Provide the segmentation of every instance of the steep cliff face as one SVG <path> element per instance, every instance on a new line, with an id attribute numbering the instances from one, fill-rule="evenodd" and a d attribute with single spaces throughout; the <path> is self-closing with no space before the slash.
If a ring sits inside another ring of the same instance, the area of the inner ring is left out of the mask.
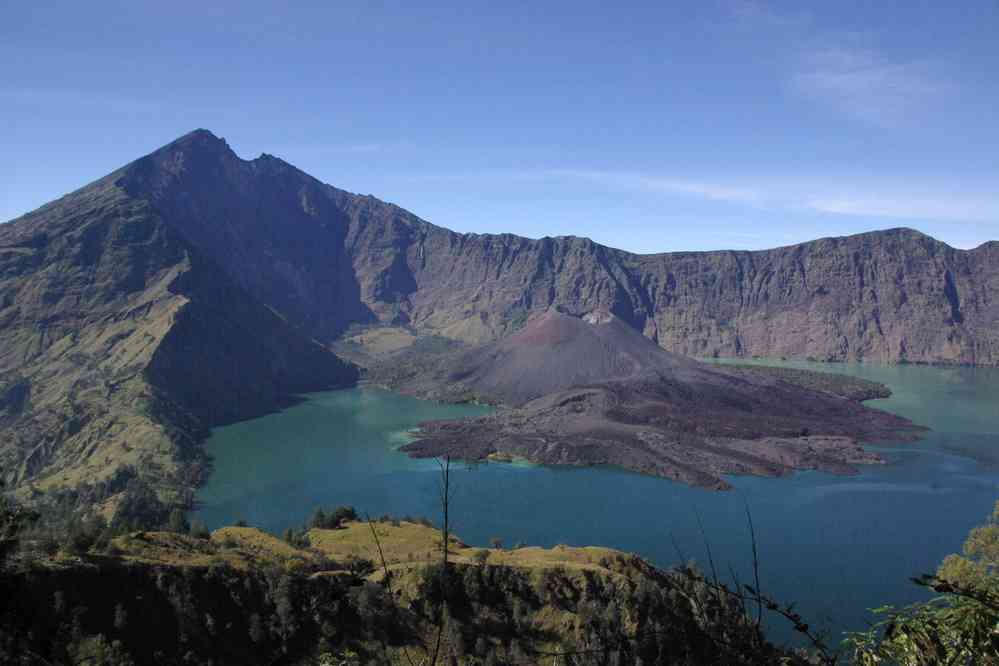
<path id="1" fill-rule="evenodd" d="M 642 269 L 651 296 L 654 327 L 661 344 L 688 354 L 781 356 L 827 360 L 867 359 L 882 362 L 947 362 L 996 364 L 999 360 L 998 311 L 993 302 L 997 293 L 995 256 L 987 257 L 982 251 L 962 252 L 912 230 L 899 229 L 844 238 L 822 240 L 791 247 L 752 253 L 707 253 L 644 258 Z"/>
<path id="2" fill-rule="evenodd" d="M 278 314 L 254 300 L 209 259 L 172 228 L 147 202 L 128 196 L 114 174 L 0 228 L 0 402 L 0 476 L 14 484 L 35 480 L 41 487 L 72 486 L 109 478 L 124 466 L 134 466 L 157 482 L 169 482 L 195 447 L 208 426 L 274 409 L 288 393 L 316 389 L 352 380 L 355 370 L 293 329 Z"/>
<path id="3" fill-rule="evenodd" d="M 459 236 L 434 229 L 407 257 L 417 287 L 401 308 L 415 326 L 477 342 L 497 337 L 523 321 L 525 315 L 556 305 L 579 314 L 606 307 L 670 351 L 699 356 L 755 356 L 855 360 L 996 364 L 999 360 L 999 307 L 996 303 L 999 254 L 992 245 L 962 252 L 912 230 L 899 229 L 758 252 L 701 252 L 638 256 L 606 248 L 584 239 L 568 238 L 529 240 L 507 236 Z"/>
<path id="4" fill-rule="evenodd" d="M 458 234 L 427 223 L 396 206 L 325 185 L 280 160 L 266 155 L 251 161 L 240 160 L 221 139 L 199 130 L 123 169 L 122 185 L 132 196 L 149 202 L 167 222 L 218 262 L 237 283 L 311 335 L 330 341 L 352 323 L 395 323 L 475 343 L 496 339 L 521 327 L 528 317 L 556 305 L 578 314 L 606 308 L 668 350 L 690 355 L 759 356 L 888 362 L 999 363 L 999 249 L 992 243 L 971 251 L 957 250 L 912 230 L 898 229 L 756 252 L 711 252 L 634 255 L 575 237 L 529 239 L 508 235 Z"/>
<path id="5" fill-rule="evenodd" d="M 351 210 L 362 225 L 368 218 L 350 203 L 355 198 L 323 184 L 278 159 L 265 155 L 253 161 L 240 160 L 221 139 L 199 130 L 121 169 L 120 185 L 132 196 L 149 202 L 167 223 L 220 265 L 234 281 L 262 302 L 268 304 L 297 326 L 321 338 L 330 339 L 352 323 L 378 321 L 369 307 L 383 300 L 383 291 L 369 286 L 363 292 L 358 280 L 365 273 L 378 274 L 384 269 L 376 256 L 365 257 L 373 269 L 356 271 L 350 255 Z M 393 218 L 391 214 L 379 217 L 373 224 L 391 229 Z M 398 210 L 397 215 L 415 221 L 414 217 Z"/>

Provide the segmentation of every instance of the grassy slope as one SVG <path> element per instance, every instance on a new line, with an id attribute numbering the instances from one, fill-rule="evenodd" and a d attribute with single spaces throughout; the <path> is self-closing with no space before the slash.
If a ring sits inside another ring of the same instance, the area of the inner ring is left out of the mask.
<path id="1" fill-rule="evenodd" d="M 439 555 L 437 529 L 413 523 L 373 523 L 393 577 L 388 587 L 381 571 L 356 575 L 344 569 L 352 557 L 378 558 L 369 524 L 355 521 L 340 530 L 310 530 L 311 548 L 297 548 L 254 528 L 226 527 L 203 539 L 166 532 L 138 532 L 114 539 L 108 555 L 58 556 L 35 563 L 13 579 L 13 585 L 32 591 L 18 596 L 17 620 L 9 625 L 54 638 L 36 644 L 54 659 L 64 650 L 77 660 L 116 640 L 139 662 L 159 652 L 161 661 L 186 654 L 190 663 L 315 664 L 318 652 L 355 652 L 369 663 L 403 664 L 426 657 L 435 641 L 438 627 L 427 575 Z M 758 639 L 755 628 L 737 608 L 715 607 L 702 617 L 686 599 L 710 599 L 699 585 L 658 570 L 636 557 L 605 548 L 489 549 L 485 561 L 456 538 L 451 544 L 450 614 L 442 642 L 445 663 L 551 663 L 536 653 L 610 642 L 632 635 L 640 627 L 657 641 L 664 663 L 716 663 L 734 642 L 747 641 L 749 651 L 726 663 L 769 663 L 782 654 Z M 720 630 L 724 644 L 711 638 Z"/>
<path id="2" fill-rule="evenodd" d="M 61 200 L 4 229 L 0 242 L 0 291 L 8 295 L 9 306 L 0 312 L 3 346 L 0 352 L 0 370 L 27 383 L 30 395 L 17 411 L 8 410 L 0 420 L 0 455 L 8 482 L 34 481 L 39 488 L 70 487 L 106 479 L 122 466 L 139 466 L 168 475 L 176 469 L 173 453 L 179 441 L 195 435 L 178 422 L 171 433 L 152 415 L 161 408 L 162 394 L 150 385 L 142 373 L 188 300 L 168 287 L 189 266 L 185 258 L 166 251 L 170 246 L 145 205 L 129 200 L 111 183 L 103 182 Z"/>
<path id="3" fill-rule="evenodd" d="M 29 497 L 32 490 L 75 489 L 109 480 L 124 468 L 135 468 L 167 502 L 182 502 L 203 473 L 199 443 L 211 425 L 257 415 L 276 408 L 288 393 L 325 388 L 354 379 L 357 373 L 318 344 L 303 337 L 270 309 L 256 302 L 168 226 L 148 203 L 125 194 L 112 175 L 0 228 L 0 479 Z M 114 497 L 103 507 L 108 514 L 114 509 Z"/>

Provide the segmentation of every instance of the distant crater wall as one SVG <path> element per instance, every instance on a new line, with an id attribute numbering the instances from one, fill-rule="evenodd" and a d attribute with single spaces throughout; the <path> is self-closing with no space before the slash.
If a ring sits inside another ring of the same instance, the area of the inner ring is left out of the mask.
<path id="1" fill-rule="evenodd" d="M 999 361 L 999 252 L 993 243 L 972 251 L 957 250 L 914 231 L 902 229 L 815 242 L 760 252 L 702 252 L 636 256 L 577 238 L 531 240 L 510 236 L 464 236 L 434 228 L 416 248 L 404 248 L 416 287 L 399 305 L 414 326 L 475 342 L 491 340 L 519 327 L 528 316 L 557 304 L 578 315 L 605 307 L 668 350 L 693 356 L 756 356 L 842 361 L 945 363 L 996 365 Z"/>
<path id="2" fill-rule="evenodd" d="M 206 132 L 195 132 L 124 168 L 121 183 L 131 194 L 148 200 L 171 225 L 225 269 L 237 283 L 309 335 L 330 342 L 353 324 L 394 323 L 471 342 L 491 341 L 520 328 L 531 315 L 557 305 L 574 314 L 608 310 L 668 350 L 696 356 L 755 356 L 887 362 L 999 364 L 999 243 L 964 252 L 909 229 L 895 229 L 762 251 L 682 252 L 638 256 L 575 237 L 529 239 L 512 235 L 460 234 L 429 224 L 398 206 L 328 186 L 279 159 L 266 155 L 251 161 L 239 159 L 223 141 Z"/>

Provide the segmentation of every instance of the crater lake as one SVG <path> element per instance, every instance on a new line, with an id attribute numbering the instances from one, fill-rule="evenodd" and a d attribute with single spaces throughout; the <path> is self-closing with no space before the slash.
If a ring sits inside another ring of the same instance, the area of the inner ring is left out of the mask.
<path id="1" fill-rule="evenodd" d="M 875 619 L 868 609 L 886 604 L 902 605 L 928 597 L 909 577 L 933 571 L 945 555 L 959 551 L 969 529 L 984 522 L 999 496 L 999 369 L 758 361 L 763 364 L 844 373 L 888 384 L 894 395 L 866 404 L 897 413 L 931 429 L 919 443 L 872 446 L 888 464 L 865 466 L 856 477 L 804 472 L 782 478 L 728 477 L 735 490 L 718 493 L 607 467 L 559 468 L 513 463 L 461 464 L 453 475 L 452 526 L 466 543 L 485 546 L 495 537 L 511 545 L 599 545 L 634 552 L 663 567 L 691 558 L 707 569 L 707 543 L 720 573 L 731 583 L 730 568 L 744 581 L 752 580 L 752 551 L 746 508 L 751 512 L 758 540 L 762 590 L 783 602 L 792 602 L 809 622 L 832 632 L 834 645 L 843 631 L 863 629 Z M 488 407 L 426 402 L 369 386 L 307 395 L 301 403 L 280 412 L 214 430 L 207 443 L 215 469 L 200 493 L 197 516 L 212 529 L 241 520 L 278 534 L 306 522 L 315 508 L 350 504 L 363 515 L 424 516 L 436 522 L 439 514 L 438 466 L 432 460 L 414 460 L 396 450 L 420 421 L 482 415 Z M 779 641 L 794 639 L 787 623 L 776 617 L 766 620 L 771 637 Z"/>

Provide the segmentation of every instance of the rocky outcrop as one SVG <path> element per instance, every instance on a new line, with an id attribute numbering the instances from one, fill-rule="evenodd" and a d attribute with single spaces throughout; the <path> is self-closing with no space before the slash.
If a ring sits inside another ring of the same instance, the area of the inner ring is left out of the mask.
<path id="1" fill-rule="evenodd" d="M 401 371 L 383 377 L 376 366 L 371 375 L 377 382 L 393 378 L 392 388 L 419 395 L 484 400 L 512 407 L 475 419 L 421 423 L 417 440 L 401 448 L 418 457 L 451 456 L 468 460 L 521 458 L 548 465 L 611 465 L 708 488 L 729 489 L 726 474 L 781 476 L 794 470 L 815 469 L 838 474 L 857 474 L 857 464 L 883 462 L 877 455 L 865 451 L 858 442 L 910 441 L 921 436 L 922 429 L 897 416 L 866 407 L 851 396 L 876 390 L 878 386 L 837 382 L 818 373 L 788 373 L 708 364 L 662 350 L 614 316 L 600 311 L 577 317 L 553 310 L 531 319 L 523 329 L 498 341 L 440 357 L 433 371 L 418 365 L 408 378 Z M 389 365 L 404 366 L 402 354 L 390 358 Z"/>
<path id="2" fill-rule="evenodd" d="M 556 305 L 577 314 L 606 308 L 667 350 L 696 356 L 749 356 L 931 363 L 999 365 L 999 244 L 991 243 L 970 251 L 960 251 L 910 229 L 897 229 L 756 252 L 693 252 L 635 255 L 574 237 L 530 239 L 509 235 L 458 234 L 426 222 L 396 206 L 325 185 L 277 158 L 265 155 L 253 161 L 240 160 L 223 141 L 200 130 L 122 169 L 120 183 L 131 195 L 149 202 L 169 224 L 218 262 L 237 283 L 311 335 L 328 342 L 353 323 L 393 323 L 470 342 L 491 341 L 521 327 L 528 317 Z"/>

